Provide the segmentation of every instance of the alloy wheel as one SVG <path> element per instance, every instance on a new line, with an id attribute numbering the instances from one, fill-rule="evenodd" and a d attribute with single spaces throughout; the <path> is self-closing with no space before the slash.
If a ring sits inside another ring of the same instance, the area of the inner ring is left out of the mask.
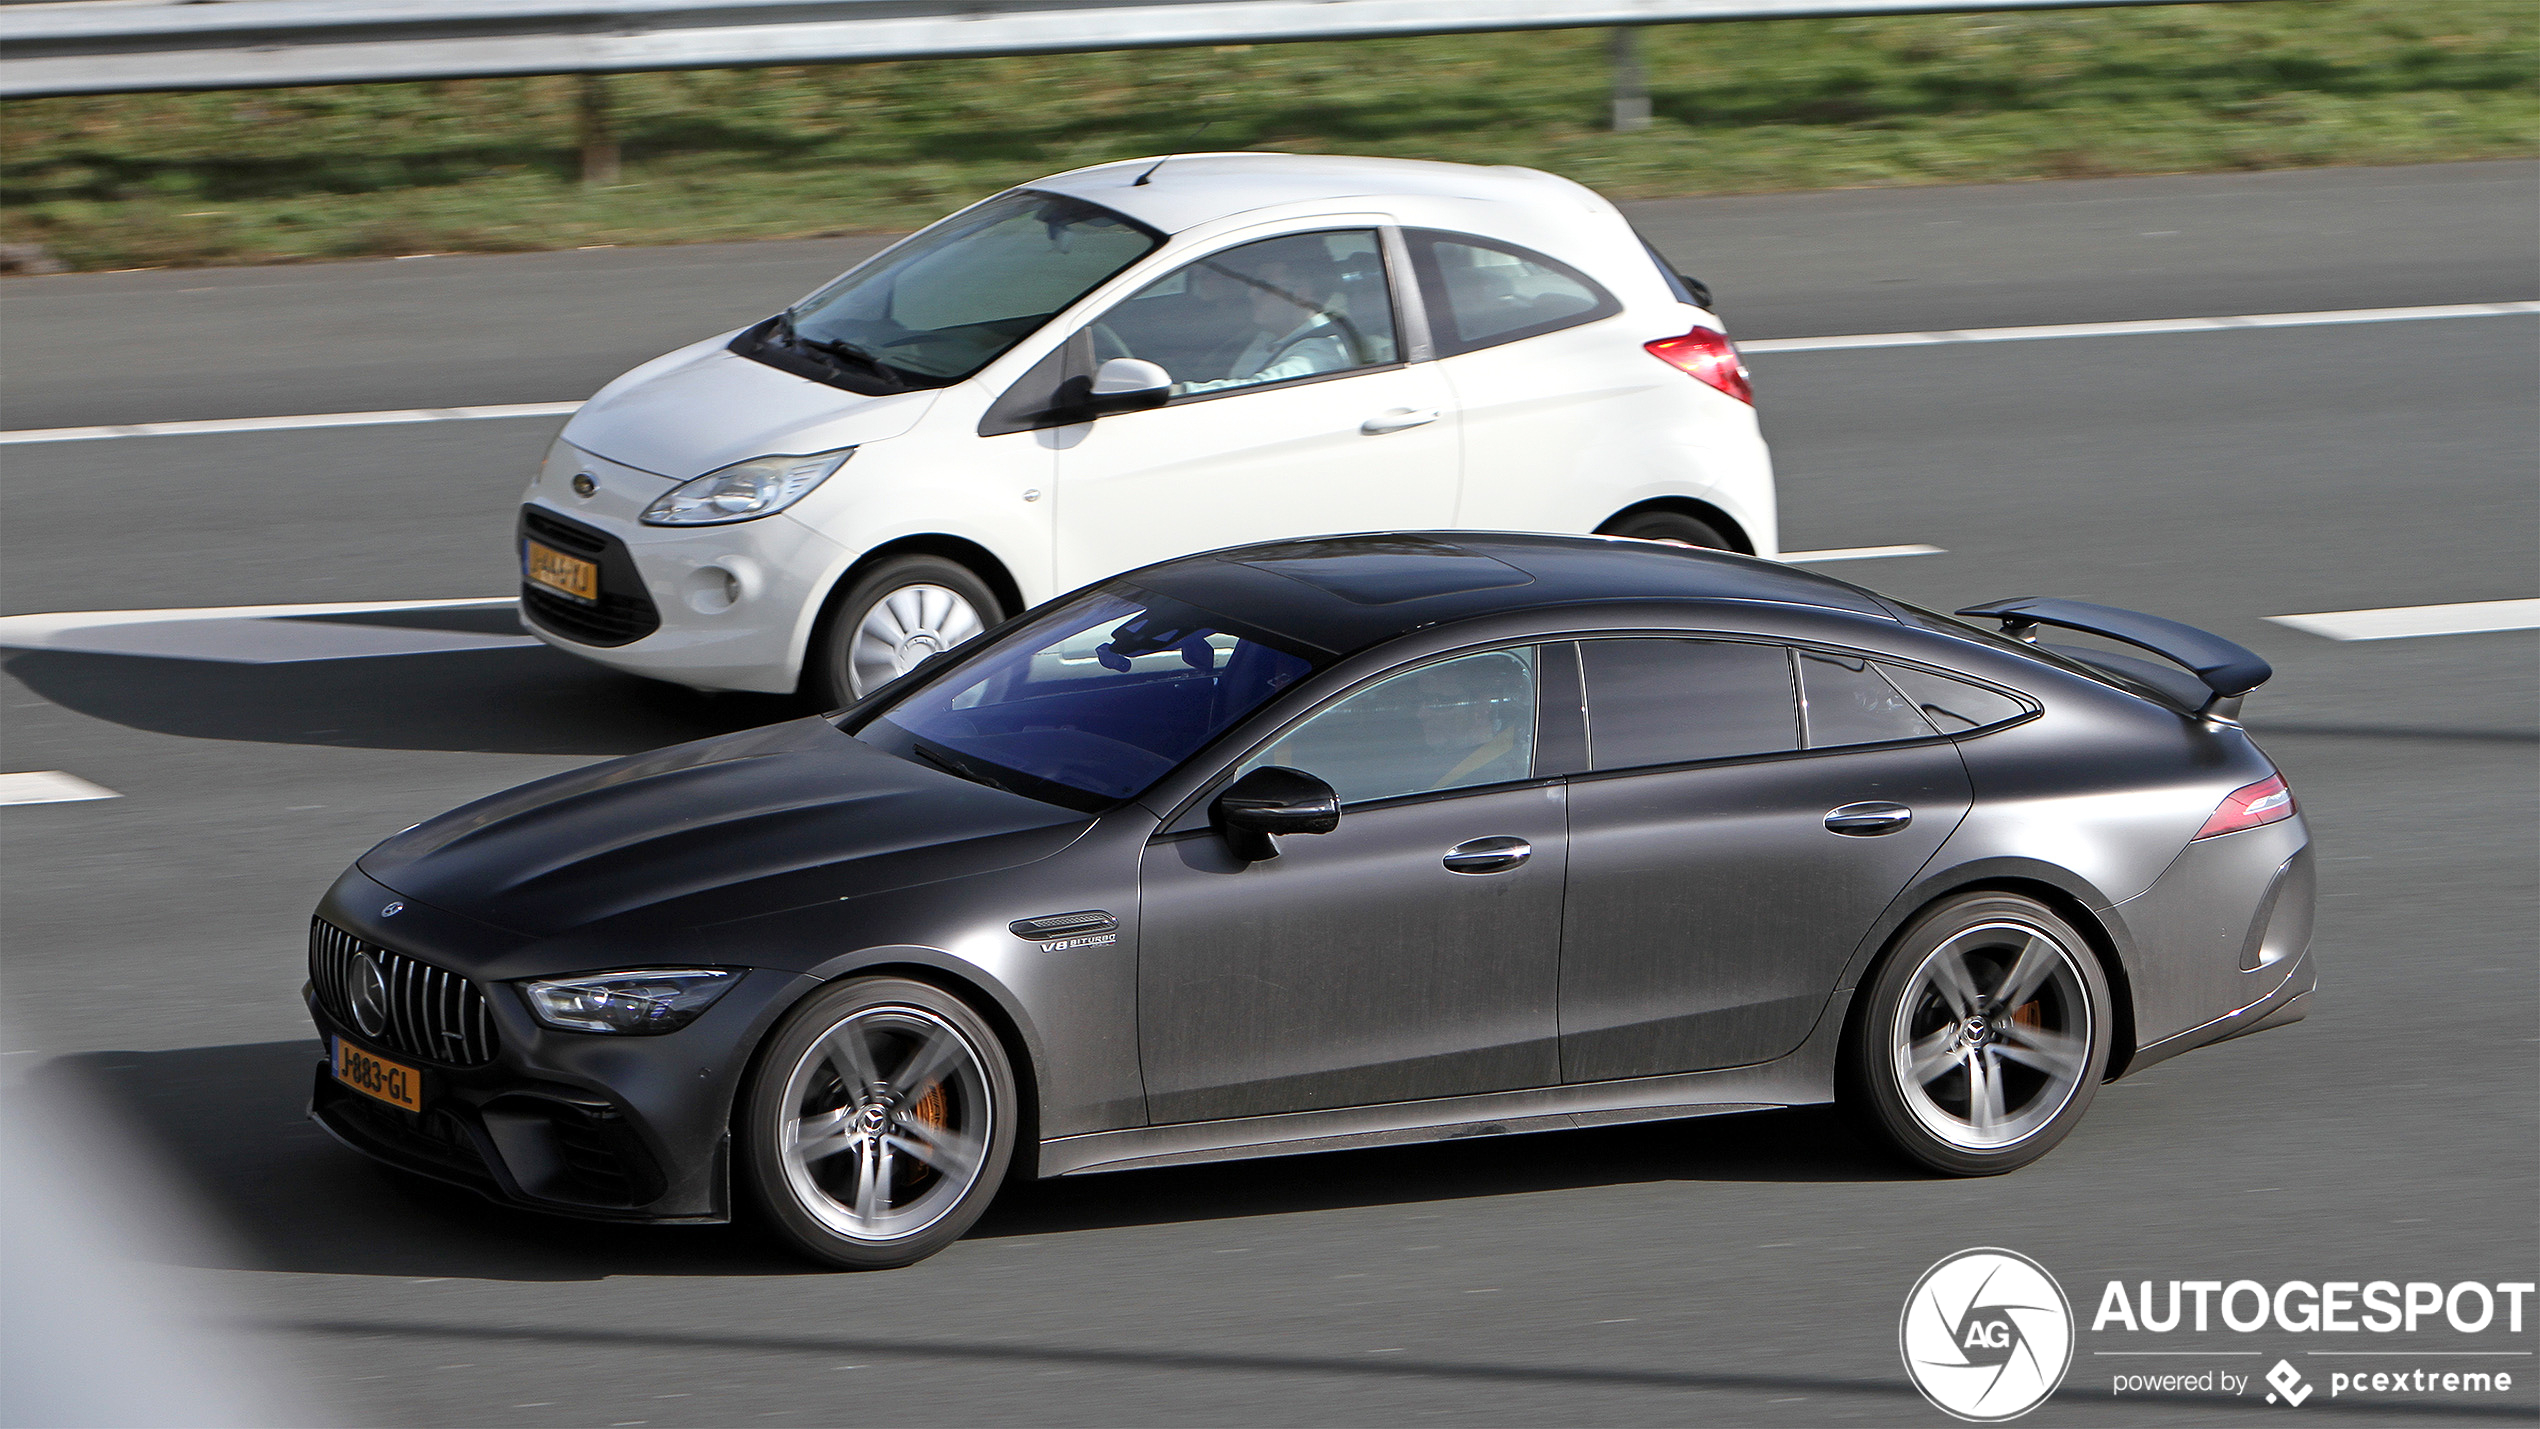
<path id="1" fill-rule="evenodd" d="M 1931 1135 L 1951 1146 L 1970 1151 L 1991 1151 L 2015 1145 L 2051 1124 L 2088 1076 L 2093 1035 L 2091 1004 L 2075 950 L 2039 928 L 2012 922 L 1988 922 L 1959 931 L 1931 950 L 1916 968 L 1897 1003 L 1888 1041 L 1905 1110 Z"/>
<path id="2" fill-rule="evenodd" d="M 991 1142 L 996 1112 L 980 1052 L 961 1031 L 933 1010 L 906 1004 L 860 1008 L 829 1028 L 799 1058 L 784 1089 L 781 1155 L 784 1175 L 798 1205 L 835 1235 L 864 1244 L 901 1240 L 923 1232 L 951 1213 L 978 1180 Z"/>

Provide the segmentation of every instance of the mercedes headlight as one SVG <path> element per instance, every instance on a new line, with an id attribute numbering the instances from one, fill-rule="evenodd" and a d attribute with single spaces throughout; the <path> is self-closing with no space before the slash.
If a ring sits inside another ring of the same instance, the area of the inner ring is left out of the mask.
<path id="1" fill-rule="evenodd" d="M 855 447 L 810 455 L 769 455 L 741 462 L 684 482 L 659 497 L 642 512 L 640 520 L 647 525 L 682 526 L 725 524 L 759 518 L 783 510 L 811 491 L 848 461 Z"/>
<path id="2" fill-rule="evenodd" d="M 650 1035 L 671 1032 L 687 1025 L 739 981 L 739 974 L 726 969 L 647 969 L 524 982 L 520 984 L 535 1018 L 550 1028 L 581 1032 Z"/>

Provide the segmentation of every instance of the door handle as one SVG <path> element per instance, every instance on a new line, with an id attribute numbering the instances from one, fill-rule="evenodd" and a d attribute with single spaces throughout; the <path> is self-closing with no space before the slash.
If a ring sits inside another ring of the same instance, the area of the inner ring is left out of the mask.
<path id="1" fill-rule="evenodd" d="M 1835 833 L 1854 836 L 1871 836 L 1893 832 L 1907 827 L 1913 818 L 1911 809 L 1902 805 L 1884 802 L 1861 802 L 1838 807 L 1825 816 L 1825 826 Z"/>
<path id="2" fill-rule="evenodd" d="M 1531 846 L 1525 839 L 1507 836 L 1474 839 L 1460 844 L 1449 850 L 1443 858 L 1444 867 L 1455 874 L 1484 875 L 1516 868 L 1531 856 Z"/>
<path id="3" fill-rule="evenodd" d="M 1361 432 L 1367 435 L 1379 435 L 1408 429 L 1436 421 L 1440 415 L 1439 409 L 1395 409 L 1370 418 L 1362 423 Z"/>

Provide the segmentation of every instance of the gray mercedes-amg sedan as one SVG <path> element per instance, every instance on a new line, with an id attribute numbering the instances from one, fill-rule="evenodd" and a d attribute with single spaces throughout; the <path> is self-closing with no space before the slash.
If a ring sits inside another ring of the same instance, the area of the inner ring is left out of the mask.
<path id="1" fill-rule="evenodd" d="M 2240 646 L 2162 618 L 2050 598 L 1963 609 L 2002 634 L 1768 561 L 1622 539 L 1435 533 L 1335 537 L 1238 548 L 1152 565 L 1029 610 L 837 712 L 595 765 L 485 799 L 387 839 L 340 878 L 313 920 L 309 1004 L 327 1043 L 311 1110 L 340 1139 L 382 1160 L 528 1208 L 616 1219 L 717 1222 L 750 1205 L 810 1254 L 851 1268 L 907 1265 L 958 1238 L 1012 1174 L 1044 1176 L 1841 1101 L 1898 1153 L 1946 1174 L 1998 1174 L 2038 1158 L 2075 1128 L 2100 1082 L 2194 1047 L 2301 1018 L 2312 986 L 2309 837 L 2284 781 L 2234 718 L 2269 667 Z M 2081 630 L 2124 651 L 2039 644 L 2044 627 Z"/>

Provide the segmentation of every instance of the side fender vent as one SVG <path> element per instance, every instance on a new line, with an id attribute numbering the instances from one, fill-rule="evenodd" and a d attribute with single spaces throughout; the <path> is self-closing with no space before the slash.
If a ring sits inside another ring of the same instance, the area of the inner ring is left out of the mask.
<path id="1" fill-rule="evenodd" d="M 1040 941 L 1113 932 L 1119 928 L 1119 921 L 1104 910 L 1088 910 L 1022 919 L 1009 924 L 1010 931 L 1017 937 L 1032 941 Z"/>

